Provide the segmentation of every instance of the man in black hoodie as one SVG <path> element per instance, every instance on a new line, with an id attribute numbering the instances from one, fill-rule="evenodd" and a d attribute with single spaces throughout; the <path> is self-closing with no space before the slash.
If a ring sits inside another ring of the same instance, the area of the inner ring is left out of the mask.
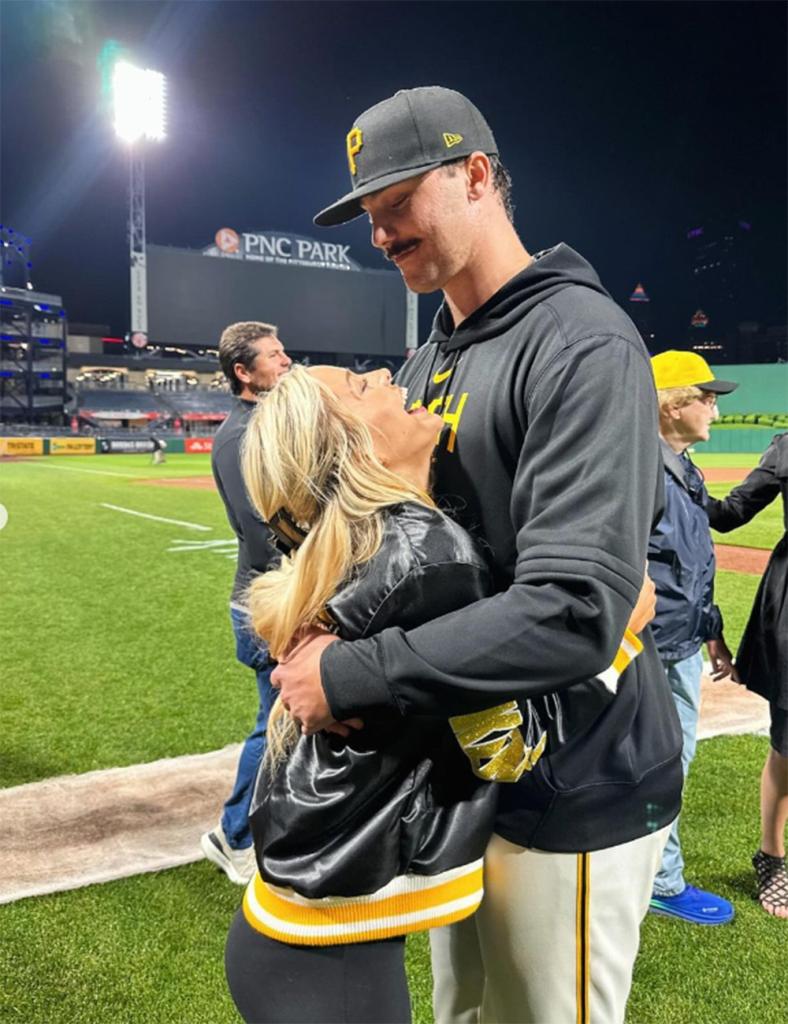
<path id="1" fill-rule="evenodd" d="M 247 423 L 259 396 L 269 390 L 291 365 L 274 325 L 253 321 L 232 324 L 223 331 L 219 346 L 220 364 L 236 399 L 232 410 L 217 432 L 212 449 L 212 471 L 230 523 L 238 539 L 237 567 L 230 602 L 230 612 L 238 661 L 255 671 L 258 694 L 258 710 L 254 728 L 243 744 L 233 789 L 224 806 L 220 823 L 201 837 L 201 847 L 206 857 L 222 869 L 231 881 L 241 885 L 248 882 L 256 868 L 249 815 L 255 780 L 264 750 L 267 721 L 275 696 L 270 683 L 271 668 L 266 648 L 253 634 L 243 602 L 244 591 L 256 574 L 266 571 L 280 557 L 273 545 L 269 529 L 257 516 L 247 495 L 240 468 L 240 450 Z"/>
<path id="2" fill-rule="evenodd" d="M 641 587 L 649 534 L 662 509 L 655 392 L 647 353 L 629 318 L 611 301 L 590 265 L 564 243 L 531 257 L 511 225 L 510 184 L 491 131 L 480 113 L 462 94 L 430 86 L 398 93 L 360 115 L 345 139 L 353 189 L 314 219 L 325 227 L 367 213 L 374 245 L 397 265 L 411 290 L 445 293 L 429 340 L 404 367 L 398 382 L 408 388 L 409 405 L 440 412 L 447 424 L 436 451 L 433 493 L 486 547 L 497 585 L 496 595 L 409 632 L 394 628 L 353 644 L 328 636 L 307 638 L 272 678 L 306 733 L 388 706 L 406 714 L 461 715 L 479 711 L 494 700 L 518 699 L 528 735 L 534 706 L 549 724 L 544 754 L 512 784 L 501 786 L 496 832 L 486 858 L 484 903 L 471 921 L 432 933 L 436 1020 L 440 1023 L 474 1021 L 623 1021 L 643 917 L 669 825 L 679 812 L 681 786 L 681 735 L 671 697 L 650 632 L 639 642 L 624 631 Z M 495 722 L 479 738 L 479 756 L 495 749 Z M 610 681 L 604 698 L 594 676 Z"/>

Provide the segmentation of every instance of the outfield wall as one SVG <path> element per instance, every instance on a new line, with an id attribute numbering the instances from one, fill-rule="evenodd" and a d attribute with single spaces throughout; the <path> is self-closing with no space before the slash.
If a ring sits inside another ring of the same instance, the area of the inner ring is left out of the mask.
<path id="1" fill-rule="evenodd" d="M 78 437 L 0 437 L 0 456 L 27 457 L 49 455 L 83 455 L 137 453 L 152 453 L 156 446 L 152 438 L 148 436 L 137 438 L 97 437 Z M 213 437 L 181 437 L 166 439 L 166 452 L 176 454 L 203 454 L 212 452 Z"/>
<path id="2" fill-rule="evenodd" d="M 722 396 L 719 403 L 721 413 L 759 413 L 788 414 L 788 362 L 775 364 L 748 364 L 714 365 L 712 370 L 716 378 L 739 383 L 738 389 L 728 395 Z"/>
<path id="3" fill-rule="evenodd" d="M 155 447 L 152 438 L 104 438 L 60 437 L 56 438 L 0 437 L 0 456 L 13 456 L 22 458 L 49 455 L 80 455 L 95 454 L 152 453 Z M 710 442 L 700 443 L 693 446 L 699 453 L 723 453 L 727 452 L 760 453 L 764 451 L 779 429 L 763 427 L 742 428 L 712 427 Z M 166 454 L 203 454 L 212 452 L 213 437 L 167 438 Z"/>
<path id="4" fill-rule="evenodd" d="M 712 426 L 710 440 L 693 444 L 693 449 L 699 453 L 723 453 L 727 452 L 758 453 L 765 451 L 775 434 L 783 432 L 779 429 L 765 427 L 743 428 L 729 428 Z"/>

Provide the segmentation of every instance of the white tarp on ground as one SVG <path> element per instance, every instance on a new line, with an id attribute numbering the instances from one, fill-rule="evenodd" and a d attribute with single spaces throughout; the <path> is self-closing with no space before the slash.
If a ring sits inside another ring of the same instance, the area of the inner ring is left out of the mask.
<path id="1" fill-rule="evenodd" d="M 232 786 L 241 745 L 234 745 L 212 753 L 160 760 L 153 763 L 46 780 L 0 791 L 0 819 L 4 824 L 0 834 L 0 903 L 179 866 L 202 859 L 199 837 L 218 822 L 223 804 Z M 768 732 L 769 714 L 767 702 L 730 681 L 714 682 L 704 676 L 699 739 L 725 734 Z"/>
<path id="2" fill-rule="evenodd" d="M 179 866 L 202 859 L 199 837 L 218 822 L 224 801 L 231 791 L 241 747 L 238 743 L 215 752 L 161 760 L 146 764 L 62 777 L 0 790 L 0 903 Z"/>

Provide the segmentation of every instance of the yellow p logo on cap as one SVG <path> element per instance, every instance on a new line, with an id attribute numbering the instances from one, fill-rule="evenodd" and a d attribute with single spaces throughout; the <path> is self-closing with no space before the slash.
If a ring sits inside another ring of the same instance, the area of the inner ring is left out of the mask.
<path id="1" fill-rule="evenodd" d="M 354 177 L 357 173 L 357 167 L 355 157 L 360 151 L 363 145 L 363 138 L 361 130 L 357 127 L 353 127 L 347 135 L 346 140 L 346 145 L 348 160 L 350 171 Z"/>

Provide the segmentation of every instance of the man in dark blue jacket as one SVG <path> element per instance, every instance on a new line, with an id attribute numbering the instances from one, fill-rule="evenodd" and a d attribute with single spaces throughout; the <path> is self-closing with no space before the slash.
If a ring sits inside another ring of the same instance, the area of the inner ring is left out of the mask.
<path id="1" fill-rule="evenodd" d="M 259 702 L 255 726 L 243 744 L 233 789 L 224 806 L 221 822 L 200 838 L 204 856 L 220 867 L 235 884 L 246 884 L 254 872 L 255 864 L 249 814 L 254 785 L 264 750 L 268 716 L 276 696 L 270 684 L 271 667 L 265 646 L 260 643 L 251 629 L 243 602 L 244 591 L 256 574 L 266 571 L 280 557 L 273 545 L 269 529 L 257 516 L 247 495 L 240 468 L 240 449 L 249 416 L 255 407 L 258 396 L 269 390 L 291 365 L 274 325 L 254 321 L 231 324 L 222 334 L 219 347 L 220 364 L 236 399 L 233 409 L 217 432 L 212 451 L 212 471 L 231 525 L 238 539 L 238 561 L 230 603 L 230 611 L 238 661 L 255 671 Z"/>
<path id="2" fill-rule="evenodd" d="M 706 642 L 714 679 L 736 676 L 731 655 L 724 639 L 722 616 L 713 599 L 715 557 L 706 508 L 708 498 L 702 475 L 686 453 L 692 443 L 709 440 L 710 425 L 717 417 L 717 395 L 732 392 L 738 385 L 716 379 L 706 361 L 696 353 L 671 350 L 652 358 L 660 415 L 660 440 L 665 476 L 665 511 L 650 539 L 648 552 L 649 572 L 657 589 L 657 611 L 651 629 L 673 693 L 683 732 L 682 761 L 685 777 L 695 752 L 699 716 L 702 667 L 701 645 Z M 672 826 L 655 882 L 650 911 L 702 925 L 724 924 L 732 919 L 735 911 L 729 901 L 685 883 L 684 866 L 676 819 Z"/>

